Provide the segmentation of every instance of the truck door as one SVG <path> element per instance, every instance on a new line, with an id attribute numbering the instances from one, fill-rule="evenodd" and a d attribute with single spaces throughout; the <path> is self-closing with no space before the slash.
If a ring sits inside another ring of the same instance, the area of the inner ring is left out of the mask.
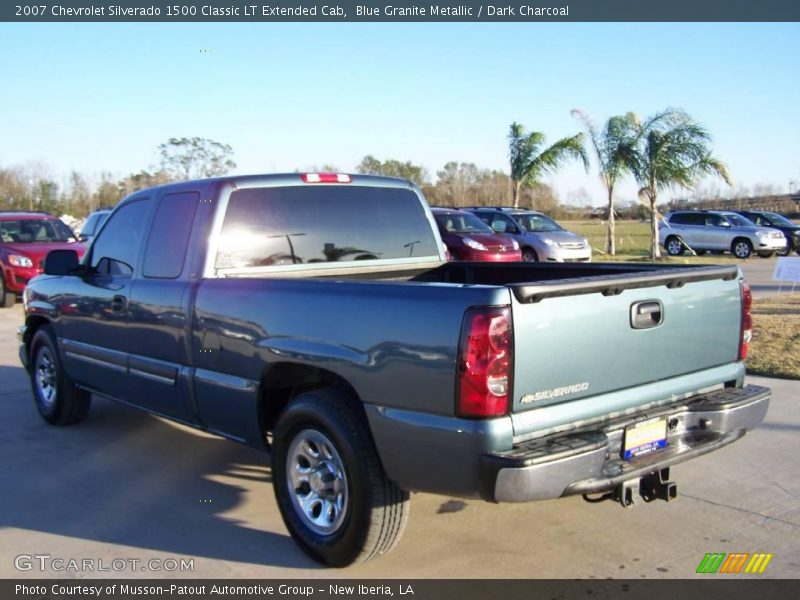
<path id="1" fill-rule="evenodd" d="M 188 336 L 191 311 L 190 282 L 192 278 L 187 252 L 200 199 L 199 191 L 185 191 L 177 193 L 168 193 L 159 198 L 146 240 L 142 266 L 133 281 L 129 306 L 128 341 L 130 383 L 136 404 L 158 413 L 183 421 L 193 423 L 196 417 L 191 398 L 189 368 L 191 354 Z"/>
<path id="2" fill-rule="evenodd" d="M 71 378 L 88 386 L 100 393 L 125 401 L 132 400 L 127 373 L 127 326 L 130 291 L 134 275 L 138 270 L 143 238 L 151 208 L 151 198 L 143 196 L 128 201 L 114 212 L 100 232 L 85 260 L 90 269 L 82 276 L 65 277 L 64 293 L 56 300 L 60 311 L 59 343 L 65 367 Z"/>

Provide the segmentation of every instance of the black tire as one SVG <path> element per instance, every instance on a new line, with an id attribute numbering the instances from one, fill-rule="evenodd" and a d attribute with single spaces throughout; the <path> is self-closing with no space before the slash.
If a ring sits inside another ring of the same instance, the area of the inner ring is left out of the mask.
<path id="1" fill-rule="evenodd" d="M 708 252 L 705 250 L 695 250 L 695 253 L 699 256 L 703 256 Z"/>
<path id="2" fill-rule="evenodd" d="M 667 237 L 664 243 L 664 246 L 666 250 L 668 255 L 673 256 L 679 256 L 684 254 L 685 247 L 681 239 L 676 236 L 672 235 Z"/>
<path id="3" fill-rule="evenodd" d="M 767 259 L 772 257 L 775 253 L 772 251 L 759 251 L 758 250 L 757 255 L 761 258 Z"/>
<path id="4" fill-rule="evenodd" d="M 787 246 L 780 250 L 776 253 L 778 256 L 783 257 L 790 255 L 792 250 L 791 246 L 787 245 Z M 798 250 L 798 254 L 800 254 L 800 250 Z"/>
<path id="5" fill-rule="evenodd" d="M 736 257 L 744 260 L 749 258 L 751 256 L 753 249 L 751 242 L 745 238 L 736 238 L 731 245 L 731 253 Z"/>
<path id="6" fill-rule="evenodd" d="M 273 435 L 272 468 L 274 492 L 284 521 L 292 537 L 309 556 L 328 566 L 343 567 L 356 562 L 366 562 L 389 552 L 398 542 L 407 521 L 409 509 L 409 494 L 388 479 L 383 469 L 359 403 L 346 392 L 336 389 L 323 389 L 306 392 L 296 397 L 280 417 Z M 290 469 L 289 464 L 295 464 L 297 468 Z M 305 499 L 305 508 L 300 504 Z"/>
<path id="7" fill-rule="evenodd" d="M 35 404 L 42 418 L 51 425 L 62 426 L 77 424 L 86 417 L 91 405 L 91 394 L 75 386 L 63 370 L 52 329 L 46 324 L 37 330 L 32 340 L 30 348 L 30 378 Z"/>
<path id="8" fill-rule="evenodd" d="M 16 295 L 12 292 L 6 289 L 4 279 L 1 273 L 0 275 L 0 308 L 9 308 L 13 307 L 16 301 Z"/>
<path id="9" fill-rule="evenodd" d="M 536 252 L 531 248 L 526 247 L 522 249 L 521 260 L 524 262 L 538 262 L 538 256 Z"/>

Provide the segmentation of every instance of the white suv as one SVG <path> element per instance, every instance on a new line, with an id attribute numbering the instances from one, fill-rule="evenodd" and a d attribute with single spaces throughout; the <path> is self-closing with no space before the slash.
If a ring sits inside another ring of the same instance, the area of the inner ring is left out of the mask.
<path id="1" fill-rule="evenodd" d="M 659 225 L 661 242 L 669 255 L 682 255 L 687 247 L 701 255 L 708 251 L 722 252 L 729 251 L 738 258 L 746 259 L 754 252 L 764 258 L 768 258 L 776 252 L 785 248 L 787 242 L 783 233 L 775 229 L 757 226 L 742 215 L 725 211 L 677 211 L 669 213 Z"/>

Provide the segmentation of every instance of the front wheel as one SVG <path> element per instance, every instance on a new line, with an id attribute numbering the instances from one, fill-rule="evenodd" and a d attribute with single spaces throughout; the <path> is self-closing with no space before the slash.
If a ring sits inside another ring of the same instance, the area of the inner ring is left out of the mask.
<path id="1" fill-rule="evenodd" d="M 527 262 L 538 262 L 538 257 L 536 253 L 533 249 L 529 248 L 524 248 L 521 255 L 522 261 Z"/>
<path id="2" fill-rule="evenodd" d="M 4 280 L 2 274 L 0 274 L 0 308 L 10 308 L 14 306 L 16 298 L 14 293 L 6 289 Z"/>
<path id="3" fill-rule="evenodd" d="M 389 552 L 397 543 L 405 526 L 409 508 L 409 494 L 387 478 L 379 459 L 362 409 L 357 400 L 345 392 L 334 388 L 303 393 L 293 400 L 278 421 L 273 438 L 272 467 L 274 491 L 284 521 L 291 535 L 306 553 L 316 560 L 328 566 L 343 567 L 356 562 L 365 562 Z"/>
<path id="4" fill-rule="evenodd" d="M 791 253 L 792 249 L 790 245 L 787 244 L 784 248 L 778 251 L 777 250 L 777 255 L 781 257 L 783 257 L 787 256 Z M 800 254 L 800 250 L 798 250 L 798 254 Z"/>
<path id="5" fill-rule="evenodd" d="M 738 239 L 733 242 L 731 249 L 732 253 L 739 259 L 745 259 L 749 258 L 752 253 L 752 245 L 748 240 L 744 239 Z"/>
<path id="6" fill-rule="evenodd" d="M 30 376 L 33 394 L 37 409 L 44 420 L 50 424 L 59 426 L 75 424 L 83 420 L 88 413 L 91 403 L 91 394 L 75 386 L 63 370 L 56 346 L 55 338 L 50 327 L 45 325 L 36 331 L 31 343 L 30 360 Z"/>
<path id="7" fill-rule="evenodd" d="M 760 258 L 762 258 L 767 259 L 772 257 L 774 253 L 773 251 L 758 251 L 757 253 Z"/>

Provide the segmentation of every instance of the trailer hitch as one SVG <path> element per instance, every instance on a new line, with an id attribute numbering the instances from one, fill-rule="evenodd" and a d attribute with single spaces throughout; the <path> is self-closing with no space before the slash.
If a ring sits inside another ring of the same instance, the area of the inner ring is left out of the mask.
<path id="1" fill-rule="evenodd" d="M 640 494 L 646 502 L 650 502 L 660 499 L 666 501 L 674 500 L 677 496 L 677 483 L 669 480 L 670 469 L 668 467 L 655 472 L 651 473 L 641 478 L 640 487 Z"/>

